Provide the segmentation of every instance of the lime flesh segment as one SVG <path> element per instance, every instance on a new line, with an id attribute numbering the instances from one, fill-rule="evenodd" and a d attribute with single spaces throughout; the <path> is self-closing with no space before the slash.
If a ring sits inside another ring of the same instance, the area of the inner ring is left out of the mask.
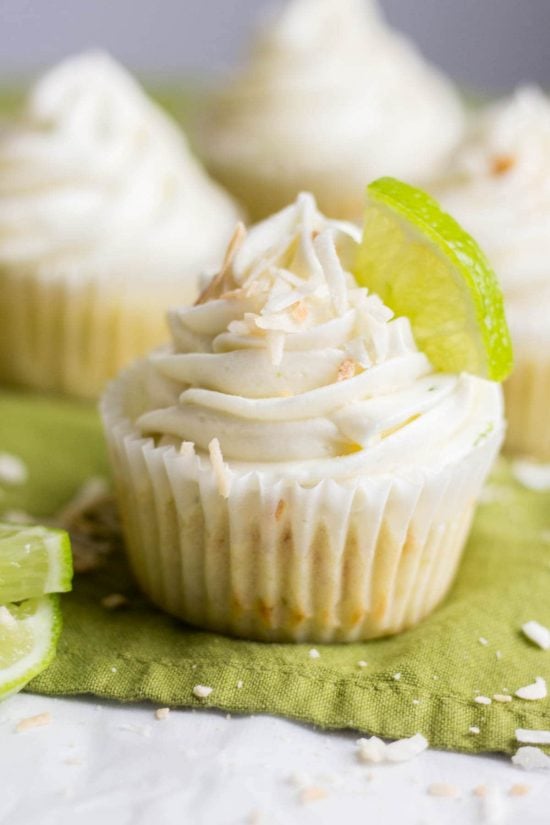
<path id="1" fill-rule="evenodd" d="M 25 601 L 18 605 L 8 605 L 0 607 L 0 699 L 4 699 L 23 688 L 30 680 L 49 665 L 54 656 L 62 624 L 57 596 L 45 596 L 41 598 Z"/>
<path id="2" fill-rule="evenodd" d="M 368 186 L 364 233 L 354 272 L 357 282 L 378 295 L 395 314 L 409 319 L 417 345 L 428 357 L 435 368 L 444 372 L 467 372 L 499 382 L 509 375 L 513 362 L 510 336 L 505 317 L 502 294 L 496 277 L 487 259 L 473 238 L 426 193 L 393 178 L 381 178 Z"/>
<path id="3" fill-rule="evenodd" d="M 69 536 L 65 531 L 36 526 L 22 526 L 0 523 L 0 605 L 37 597 L 50 593 L 70 591 L 73 569 Z"/>

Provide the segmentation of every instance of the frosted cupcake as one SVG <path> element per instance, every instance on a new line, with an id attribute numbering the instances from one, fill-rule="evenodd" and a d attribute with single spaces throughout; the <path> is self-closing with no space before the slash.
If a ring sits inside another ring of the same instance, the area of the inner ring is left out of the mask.
<path id="1" fill-rule="evenodd" d="M 219 266 L 239 212 L 231 199 L 210 180 L 191 155 L 184 138 L 173 123 L 145 95 L 126 71 L 105 55 L 89 54 L 64 62 L 40 80 L 32 90 L 20 119 L 0 135 L 0 379 L 44 389 L 62 390 L 82 396 L 95 396 L 122 365 L 167 338 L 164 316 L 166 306 L 194 301 L 201 270 Z"/>
<path id="2" fill-rule="evenodd" d="M 462 107 L 450 83 L 424 61 L 411 44 L 386 26 L 372 0 L 292 0 L 260 35 L 247 66 L 214 100 L 203 127 L 202 147 L 213 173 L 245 204 L 254 218 L 263 217 L 291 202 L 303 188 L 313 192 L 325 213 L 338 218 L 361 219 L 364 181 L 389 173 L 413 183 L 426 181 L 436 174 L 462 134 L 463 118 Z"/>
<path id="3" fill-rule="evenodd" d="M 194 625 L 234 635 L 270 640 L 350 641 L 395 633 L 418 622 L 438 604 L 450 586 L 467 536 L 477 495 L 501 443 L 503 430 L 501 394 L 498 385 L 472 376 L 435 373 L 425 355 L 416 348 L 407 318 L 394 318 L 377 296 L 358 286 L 349 272 L 356 257 L 359 232 L 352 226 L 323 218 L 310 195 L 301 195 L 297 202 L 249 231 L 237 231 L 222 269 L 195 306 L 171 311 L 172 345 L 133 365 L 111 384 L 103 400 L 102 409 L 131 563 L 142 589 L 161 607 Z"/>
<path id="4" fill-rule="evenodd" d="M 443 203 L 479 242 L 489 257 L 499 277 L 505 296 L 507 314 L 515 350 L 515 371 L 504 386 L 508 424 L 506 447 L 517 453 L 529 454 L 544 460 L 550 460 L 550 422 L 547 415 L 550 405 L 550 267 L 548 261 L 550 253 L 550 100 L 537 88 L 524 88 L 509 99 L 493 105 L 483 111 L 451 165 L 448 179 L 437 193 Z"/>

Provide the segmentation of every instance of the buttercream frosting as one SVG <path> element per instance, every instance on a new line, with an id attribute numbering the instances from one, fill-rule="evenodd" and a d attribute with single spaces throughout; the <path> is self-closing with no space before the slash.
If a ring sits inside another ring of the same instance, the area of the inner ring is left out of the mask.
<path id="1" fill-rule="evenodd" d="M 184 135 L 147 96 L 127 72 L 104 53 L 89 53 L 65 61 L 41 78 L 32 89 L 20 118 L 0 135 L 0 265 L 38 268 L 43 275 L 73 268 L 79 273 L 123 270 L 135 277 L 176 278 L 218 265 L 239 213 L 231 199 L 209 178 L 190 153 Z"/>
<path id="2" fill-rule="evenodd" d="M 492 262 L 503 287 L 512 332 L 518 332 L 522 326 L 533 331 L 548 329 L 548 308 L 550 304 L 550 274 L 548 260 L 550 253 L 550 99 L 537 87 L 525 87 L 517 91 L 512 97 L 491 105 L 475 118 L 466 139 L 452 160 L 446 180 L 441 185 L 437 194 L 443 204 L 468 230 L 478 241 Z"/>
<path id="3" fill-rule="evenodd" d="M 326 477 L 343 479 L 360 474 L 408 472 L 423 466 L 442 466 L 459 458 L 502 427 L 501 397 L 498 385 L 470 375 L 436 374 L 425 355 L 417 350 L 407 318 L 396 318 L 377 296 L 358 286 L 350 273 L 361 234 L 353 225 L 327 219 L 318 212 L 313 196 L 303 193 L 292 205 L 245 233 L 243 228 L 236 233 L 222 270 L 195 306 L 170 311 L 172 346 L 150 356 L 146 411 L 136 421 L 141 433 L 155 435 L 164 444 L 193 443 L 198 453 L 206 455 L 214 438 L 232 469 L 261 470 L 312 483 Z"/>
<path id="4" fill-rule="evenodd" d="M 432 177 L 461 136 L 463 121 L 462 107 L 449 82 L 423 59 L 410 43 L 385 25 L 373 0 L 291 0 L 260 34 L 248 64 L 215 99 L 204 133 L 204 146 L 215 170 L 222 172 L 233 169 L 235 192 L 243 185 L 238 176 L 262 179 L 280 190 L 281 206 L 293 199 L 301 188 L 312 189 L 325 213 L 354 218 L 360 214 L 365 183 L 379 175 L 390 174 L 418 183 Z"/>

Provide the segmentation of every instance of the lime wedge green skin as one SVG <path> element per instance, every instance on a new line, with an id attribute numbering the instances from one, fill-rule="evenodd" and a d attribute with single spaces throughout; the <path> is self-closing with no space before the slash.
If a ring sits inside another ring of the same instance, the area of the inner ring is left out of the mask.
<path id="1" fill-rule="evenodd" d="M 378 295 L 395 314 L 409 318 L 417 346 L 428 356 L 435 369 L 445 372 L 467 372 L 496 381 L 503 381 L 511 372 L 513 361 L 511 340 L 505 316 L 501 289 L 489 262 L 473 238 L 426 193 L 393 178 L 380 178 L 368 186 L 364 232 L 354 272 L 357 282 Z"/>
<path id="2" fill-rule="evenodd" d="M 38 599 L 28 600 L 18 605 L 10 605 L 0 608 L 0 699 L 4 699 L 20 690 L 33 678 L 50 664 L 54 657 L 62 626 L 61 612 L 57 595 L 50 595 Z"/>
<path id="3" fill-rule="evenodd" d="M 0 605 L 37 597 L 50 593 L 70 591 L 73 571 L 71 547 L 68 534 L 62 530 L 55 530 L 37 526 L 22 526 L 0 523 Z"/>

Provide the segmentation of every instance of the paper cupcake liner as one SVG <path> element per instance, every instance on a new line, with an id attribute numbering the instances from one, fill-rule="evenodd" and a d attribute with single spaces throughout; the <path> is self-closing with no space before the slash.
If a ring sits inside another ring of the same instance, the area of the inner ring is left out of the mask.
<path id="1" fill-rule="evenodd" d="M 532 456 L 542 461 L 550 461 L 550 359 L 547 355 L 547 350 L 542 341 L 537 355 L 516 350 L 514 372 L 504 385 L 505 405 L 508 424 L 505 447 L 508 452 L 520 455 Z"/>
<path id="2" fill-rule="evenodd" d="M 112 277 L 105 274 L 90 277 L 89 272 L 44 273 L 0 270 L 0 381 L 46 390 L 58 391 L 86 398 L 97 398 L 107 383 L 121 368 L 167 339 L 168 335 L 165 319 L 166 307 L 185 303 L 195 298 L 195 283 L 190 279 L 173 280 L 169 283 Z"/>
<path id="3" fill-rule="evenodd" d="M 419 622 L 442 600 L 452 582 L 469 529 L 478 494 L 500 445 L 501 434 L 497 433 L 453 466 L 396 477 L 371 477 L 341 481 L 325 480 L 312 487 L 258 473 L 231 473 L 228 498 L 222 497 L 209 459 L 168 446 L 155 446 L 153 439 L 140 437 L 131 421 L 143 410 L 143 364 L 135 364 L 107 389 L 101 408 L 113 466 L 129 560 L 141 587 L 155 604 L 193 625 L 228 634 L 263 640 L 316 641 L 353 641 L 396 633 Z"/>

